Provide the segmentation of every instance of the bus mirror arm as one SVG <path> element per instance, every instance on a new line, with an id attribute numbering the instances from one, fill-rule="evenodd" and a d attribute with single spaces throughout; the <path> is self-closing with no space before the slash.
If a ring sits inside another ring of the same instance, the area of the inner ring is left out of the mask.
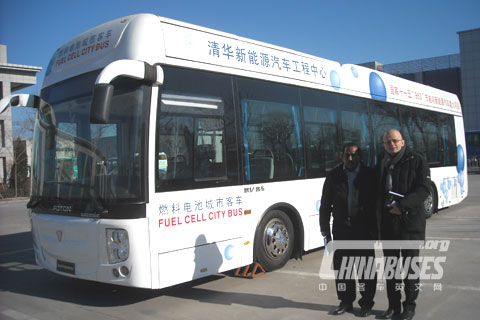
<path id="1" fill-rule="evenodd" d="M 39 97 L 39 96 L 27 94 L 15 94 L 13 95 L 7 96 L 0 100 L 0 114 L 4 112 L 8 107 L 28 107 L 38 109 L 48 104 Z"/>
<path id="2" fill-rule="evenodd" d="M 29 94 L 16 94 L 5 97 L 0 100 L 0 114 L 2 113 L 10 107 L 24 107 L 33 108 L 39 110 L 42 114 L 43 112 L 46 122 L 39 117 L 39 121 L 46 130 L 46 148 L 51 149 L 55 145 L 56 125 L 55 115 L 50 105 L 38 96 Z"/>
<path id="3" fill-rule="evenodd" d="M 51 125 L 55 126 L 56 124 L 55 115 L 53 111 L 51 106 L 37 95 L 29 94 L 15 94 L 13 95 L 7 96 L 0 100 L 0 114 L 10 107 L 24 107 L 33 108 L 38 110 L 43 113 Z"/>

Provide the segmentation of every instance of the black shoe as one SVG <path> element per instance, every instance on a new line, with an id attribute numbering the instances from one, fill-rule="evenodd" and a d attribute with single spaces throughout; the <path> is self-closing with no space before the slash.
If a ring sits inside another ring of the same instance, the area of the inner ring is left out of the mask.
<path id="1" fill-rule="evenodd" d="M 336 315 L 340 315 L 346 312 L 351 312 L 353 310 L 353 306 L 351 305 L 345 305 L 341 303 L 340 304 L 335 310 L 334 310 L 329 314 Z"/>
<path id="2" fill-rule="evenodd" d="M 381 319 L 391 319 L 400 315 L 400 311 L 392 308 L 388 308 L 386 311 L 381 314 L 378 318 Z"/>
<path id="3" fill-rule="evenodd" d="M 371 313 L 371 309 L 364 308 L 362 307 L 358 315 L 360 317 L 368 317 Z"/>
<path id="4" fill-rule="evenodd" d="M 408 310 L 404 310 L 400 317 L 401 320 L 412 320 L 415 314 L 415 312 L 414 310 L 410 310 L 406 309 Z"/>

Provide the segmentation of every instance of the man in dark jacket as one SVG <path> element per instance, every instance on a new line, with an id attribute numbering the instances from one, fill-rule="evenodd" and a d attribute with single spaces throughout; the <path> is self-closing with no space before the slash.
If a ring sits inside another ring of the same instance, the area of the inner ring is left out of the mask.
<path id="1" fill-rule="evenodd" d="M 380 240 L 399 240 L 399 249 L 384 249 L 384 256 L 398 260 L 401 256 L 404 261 L 415 261 L 410 259 L 419 257 L 419 249 L 401 248 L 401 242 L 415 240 L 424 241 L 426 223 L 422 204 L 429 194 L 430 176 L 429 168 L 424 158 L 407 147 L 399 130 L 391 129 L 384 134 L 383 139 L 385 154 L 377 166 L 377 172 L 379 179 L 379 198 L 377 204 L 377 221 Z M 389 319 L 398 316 L 402 319 L 412 319 L 415 314 L 416 301 L 419 291 L 419 275 L 409 278 L 408 274 L 414 274 L 410 263 L 406 268 L 402 286 L 402 279 L 395 279 L 395 277 L 386 277 L 389 307 L 380 317 L 384 319 Z M 403 285 L 406 299 L 403 304 L 403 313 L 401 313 L 401 289 Z M 391 196 L 391 192 L 394 192 L 400 196 Z"/>
<path id="2" fill-rule="evenodd" d="M 320 209 L 320 225 L 322 234 L 327 240 L 327 244 L 332 238 L 330 227 L 330 219 L 333 214 L 333 224 L 332 231 L 334 240 L 373 240 L 376 231 L 374 203 L 375 193 L 375 184 L 374 173 L 371 168 L 366 167 L 361 161 L 361 149 L 355 142 L 344 145 L 343 154 L 343 163 L 337 166 L 328 173 L 324 184 Z M 355 279 L 341 279 L 337 276 L 336 281 L 337 295 L 341 304 L 330 314 L 339 315 L 353 310 L 353 303 L 356 297 L 356 288 Z M 371 314 L 371 310 L 374 304 L 374 297 L 376 289 L 376 274 L 370 279 L 359 278 L 359 290 L 362 297 L 358 302 L 361 307 L 359 316 L 365 317 Z M 369 258 L 374 259 L 373 245 L 371 250 L 335 250 L 333 259 L 334 269 L 338 271 L 342 264 L 342 259 L 350 257 L 360 257 L 367 260 Z"/>

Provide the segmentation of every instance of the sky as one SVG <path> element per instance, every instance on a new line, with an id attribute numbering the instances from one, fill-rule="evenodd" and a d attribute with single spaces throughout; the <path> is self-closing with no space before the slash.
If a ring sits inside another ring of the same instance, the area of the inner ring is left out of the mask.
<path id="1" fill-rule="evenodd" d="M 385 64 L 459 53 L 458 31 L 480 28 L 480 0 L 329 0 L 279 0 L 269 1 L 255 0 L 225 1 L 213 0 L 118 0 L 114 1 L 90 0 L 77 1 L 0 0 L 0 44 L 7 44 L 7 63 L 37 66 L 44 68 L 37 76 L 37 85 L 24 89 L 17 93 L 39 93 L 47 65 L 53 53 L 64 43 L 87 30 L 110 20 L 137 13 L 150 13 L 246 37 L 343 63 L 357 63 L 377 61 Z"/>

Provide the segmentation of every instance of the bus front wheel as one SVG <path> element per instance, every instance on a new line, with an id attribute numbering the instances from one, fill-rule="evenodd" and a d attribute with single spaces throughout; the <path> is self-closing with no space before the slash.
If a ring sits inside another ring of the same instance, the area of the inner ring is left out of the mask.
<path id="1" fill-rule="evenodd" d="M 272 210 L 264 216 L 256 231 L 254 243 L 254 251 L 256 261 L 261 264 L 266 271 L 274 270 L 283 267 L 292 255 L 294 243 L 294 229 L 291 221 L 287 214 L 279 210 Z"/>

